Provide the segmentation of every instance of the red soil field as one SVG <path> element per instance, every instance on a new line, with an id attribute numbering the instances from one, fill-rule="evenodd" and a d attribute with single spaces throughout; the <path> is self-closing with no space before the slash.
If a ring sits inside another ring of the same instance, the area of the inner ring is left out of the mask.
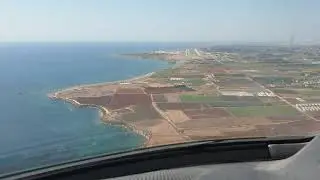
<path id="1" fill-rule="evenodd" d="M 159 114 L 153 107 L 152 105 L 138 105 L 133 108 L 133 112 L 128 113 L 124 114 L 123 114 L 121 118 L 126 121 L 131 122 L 136 122 L 145 120 L 150 121 L 152 121 L 156 119 L 160 119 L 162 118 Z"/>
<path id="2" fill-rule="evenodd" d="M 158 102 L 168 102 L 168 101 L 165 96 L 161 94 L 156 94 L 158 95 L 152 95 L 153 99 L 153 101 Z"/>
<path id="3" fill-rule="evenodd" d="M 121 94 L 115 93 L 117 94 L 114 94 L 110 102 L 107 107 L 111 109 L 118 109 L 126 107 L 132 105 L 143 105 L 150 104 L 152 103 L 150 95 L 144 94 Z"/>

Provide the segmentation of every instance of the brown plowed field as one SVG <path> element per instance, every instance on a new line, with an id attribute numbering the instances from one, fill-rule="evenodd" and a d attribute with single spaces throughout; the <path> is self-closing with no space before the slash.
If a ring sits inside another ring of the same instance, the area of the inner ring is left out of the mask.
<path id="1" fill-rule="evenodd" d="M 320 111 L 317 111 L 313 112 L 308 112 L 308 114 L 309 114 L 320 121 Z"/>
<path id="2" fill-rule="evenodd" d="M 213 118 L 228 117 L 231 115 L 228 112 L 221 108 L 212 108 L 210 109 L 200 109 L 184 110 L 184 113 L 191 119 L 198 119 Z"/>
<path id="3" fill-rule="evenodd" d="M 166 113 L 170 120 L 171 120 L 175 123 L 179 123 L 184 122 L 190 120 L 190 119 L 183 111 L 179 110 L 170 110 L 166 111 Z"/>
<path id="4" fill-rule="evenodd" d="M 287 104 L 279 99 L 280 98 L 274 97 L 259 97 L 257 98 L 266 105 L 284 105 Z"/>
<path id="5" fill-rule="evenodd" d="M 178 94 L 165 94 L 165 96 L 168 102 L 173 103 L 180 103 L 180 95 Z"/>
<path id="6" fill-rule="evenodd" d="M 297 104 L 304 103 L 299 101 L 295 98 L 285 98 L 287 101 L 293 104 Z"/>
<path id="7" fill-rule="evenodd" d="M 159 114 L 153 107 L 152 105 L 139 105 L 132 108 L 134 112 L 127 113 L 122 116 L 122 119 L 129 122 L 133 121 L 137 121 L 148 120 L 150 121 L 154 119 L 160 119 L 162 118 Z"/>
<path id="8" fill-rule="evenodd" d="M 233 126 L 237 124 L 237 119 L 233 118 L 212 118 L 210 119 L 195 119 L 187 121 L 180 123 L 177 124 L 178 127 L 182 129 L 205 129 L 209 127 L 221 128 L 225 128 Z"/>
<path id="9" fill-rule="evenodd" d="M 286 123 L 279 124 L 261 125 L 257 125 L 255 129 L 249 131 L 243 132 L 236 132 L 238 131 L 230 132 L 226 133 L 226 137 L 248 137 L 261 136 L 292 135 L 305 135 L 308 133 L 315 132 L 319 132 L 320 130 L 320 122 L 315 121 L 311 120 L 301 120 L 303 121 L 298 121 Z"/>
<path id="10" fill-rule="evenodd" d="M 109 104 L 108 104 L 107 108 L 114 109 L 118 109 L 133 105 L 145 105 L 150 104 L 152 103 L 150 95 L 144 94 L 121 94 L 115 93 L 117 94 L 114 94 Z"/>
<path id="11" fill-rule="evenodd" d="M 154 103 L 155 102 L 168 102 L 167 98 L 162 94 L 158 94 L 156 95 L 152 95 Z"/>

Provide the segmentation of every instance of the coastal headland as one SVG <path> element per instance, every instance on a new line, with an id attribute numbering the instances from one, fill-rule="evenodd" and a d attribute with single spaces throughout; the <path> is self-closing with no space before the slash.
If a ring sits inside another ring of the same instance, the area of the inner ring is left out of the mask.
<path id="1" fill-rule="evenodd" d="M 67 101 L 78 107 L 97 107 L 101 112 L 101 118 L 103 122 L 120 125 L 146 137 L 145 146 L 151 146 L 184 142 L 196 140 L 270 136 L 289 135 L 302 135 L 319 132 L 320 128 L 320 104 L 314 103 L 320 98 L 317 89 L 303 86 L 302 79 L 306 77 L 301 75 L 301 67 L 297 66 L 297 62 L 267 61 L 257 55 L 266 53 L 255 48 L 253 53 L 246 51 L 235 52 L 227 49 L 188 49 L 181 51 L 157 51 L 148 53 L 132 54 L 124 55 L 139 58 L 164 60 L 177 64 L 171 68 L 151 73 L 130 79 L 113 82 L 76 86 L 48 94 L 49 98 Z M 285 72 L 284 69 L 294 65 L 296 71 Z M 308 71 L 320 72 L 311 65 Z M 289 75 L 294 78 L 285 81 Z M 309 103 L 311 107 L 315 110 L 307 109 Z M 275 49 L 274 54 L 280 54 Z"/>

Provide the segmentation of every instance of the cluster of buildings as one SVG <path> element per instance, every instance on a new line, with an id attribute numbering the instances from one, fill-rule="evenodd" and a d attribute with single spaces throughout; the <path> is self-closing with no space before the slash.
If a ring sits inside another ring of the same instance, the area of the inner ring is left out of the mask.
<path id="1" fill-rule="evenodd" d="M 255 96 L 255 95 L 259 97 L 275 97 L 275 94 L 271 92 L 268 92 L 262 91 L 255 94 L 253 93 L 242 91 L 220 91 L 222 95 L 229 96 Z"/>
<path id="2" fill-rule="evenodd" d="M 227 96 L 254 96 L 254 94 L 252 93 L 247 92 L 243 91 L 220 91 L 221 94 Z"/>
<path id="3" fill-rule="evenodd" d="M 273 97 L 276 95 L 272 92 L 268 92 L 260 91 L 262 92 L 258 92 L 257 95 L 257 96 L 262 97 Z"/>
<path id="4" fill-rule="evenodd" d="M 320 109 L 320 103 L 314 103 L 310 104 L 296 104 L 296 109 L 302 112 L 309 111 L 319 111 Z"/>
<path id="5" fill-rule="evenodd" d="M 159 50 L 157 51 L 153 51 L 154 54 L 162 54 L 177 55 L 182 53 L 179 51 L 167 51 Z"/>
<path id="6" fill-rule="evenodd" d="M 174 77 L 172 77 L 168 80 L 173 81 L 179 81 L 184 80 L 184 78 Z"/>

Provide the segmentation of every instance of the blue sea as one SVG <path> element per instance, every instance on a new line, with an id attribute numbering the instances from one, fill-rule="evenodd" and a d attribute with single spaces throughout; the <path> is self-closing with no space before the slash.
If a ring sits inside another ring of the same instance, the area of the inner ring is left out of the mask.
<path id="1" fill-rule="evenodd" d="M 46 94 L 57 89 L 65 88 L 76 85 L 120 80 L 129 78 L 169 67 L 168 63 L 162 61 L 134 59 L 118 55 L 124 53 L 143 52 L 162 49 L 173 49 L 182 45 L 170 44 L 142 43 L 23 43 L 2 43 L 0 47 L 0 173 L 8 173 L 41 166 L 102 154 L 128 150 L 140 147 L 144 141 L 143 137 L 121 127 L 103 124 L 100 120 L 98 110 L 90 108 L 76 108 L 66 102 L 50 100 Z"/>

